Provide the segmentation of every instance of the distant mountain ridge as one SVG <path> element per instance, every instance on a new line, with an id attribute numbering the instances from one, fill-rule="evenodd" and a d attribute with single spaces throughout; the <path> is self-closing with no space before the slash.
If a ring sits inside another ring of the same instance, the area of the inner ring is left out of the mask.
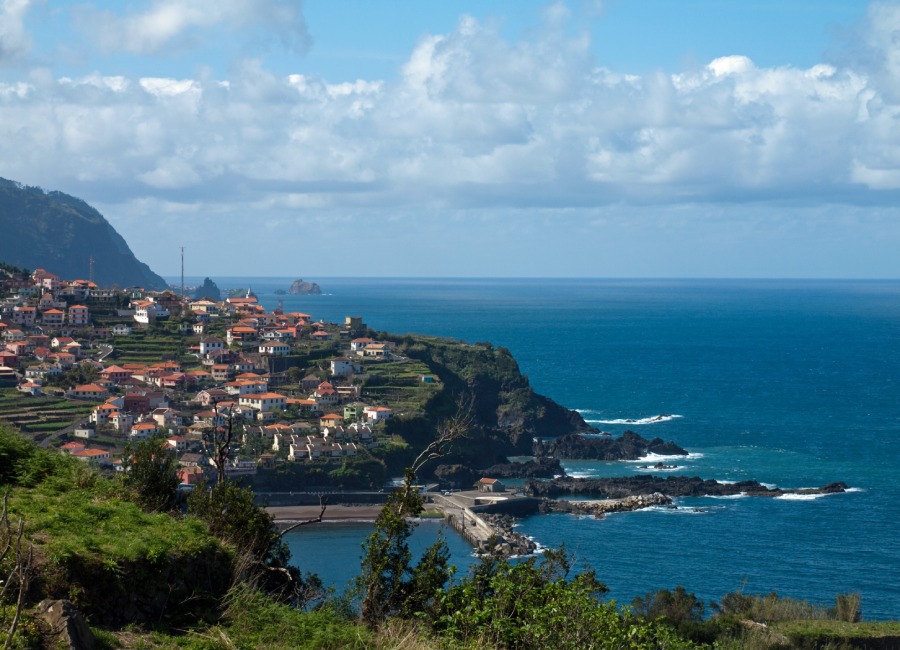
<path id="1" fill-rule="evenodd" d="M 88 279 L 90 268 L 90 257 L 94 260 L 94 281 L 101 286 L 140 286 L 147 289 L 162 290 L 168 288 L 165 280 L 136 258 L 123 238 L 97 210 L 82 200 L 58 191 L 49 191 L 0 178 L 0 260 L 21 267 L 33 269 L 39 267 L 67 279 Z"/>

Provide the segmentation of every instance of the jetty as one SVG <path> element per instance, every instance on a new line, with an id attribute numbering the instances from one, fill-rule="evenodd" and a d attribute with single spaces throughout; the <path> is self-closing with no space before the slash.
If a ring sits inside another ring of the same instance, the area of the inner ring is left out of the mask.
<path id="1" fill-rule="evenodd" d="M 538 546 L 530 539 L 512 530 L 512 517 L 519 517 L 537 513 L 541 500 L 531 497 L 512 494 L 492 494 L 473 490 L 448 493 L 431 492 L 425 495 L 430 508 L 440 511 L 449 525 L 462 535 L 479 553 L 492 553 L 506 557 L 516 555 L 527 555 L 533 553 Z"/>

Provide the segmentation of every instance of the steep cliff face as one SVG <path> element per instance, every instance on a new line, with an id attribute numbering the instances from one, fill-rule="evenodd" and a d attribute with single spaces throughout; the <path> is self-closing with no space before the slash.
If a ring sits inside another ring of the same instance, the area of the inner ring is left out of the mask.
<path id="1" fill-rule="evenodd" d="M 379 338 L 393 339 L 397 343 L 400 354 L 423 361 L 440 379 L 445 388 L 428 407 L 429 415 L 434 422 L 454 413 L 460 398 L 471 400 L 472 425 L 469 437 L 457 447 L 457 458 L 446 458 L 445 462 L 459 462 L 475 468 L 483 468 L 505 460 L 506 455 L 531 454 L 534 437 L 556 437 L 568 434 L 596 432 L 577 412 L 567 409 L 548 398 L 534 392 L 510 352 L 504 348 L 485 343 L 469 344 L 443 339 L 419 336 L 392 337 L 379 334 Z"/>
<path id="2" fill-rule="evenodd" d="M 0 178 L 0 255 L 0 260 L 21 267 L 34 268 L 41 267 L 64 278 L 75 279 L 87 279 L 90 272 L 90 258 L 94 259 L 94 281 L 100 286 L 137 286 L 159 290 L 167 288 L 166 282 L 146 265 L 136 259 L 125 241 L 98 211 L 80 199 L 56 191 L 46 192 L 40 188 L 27 186 Z"/>

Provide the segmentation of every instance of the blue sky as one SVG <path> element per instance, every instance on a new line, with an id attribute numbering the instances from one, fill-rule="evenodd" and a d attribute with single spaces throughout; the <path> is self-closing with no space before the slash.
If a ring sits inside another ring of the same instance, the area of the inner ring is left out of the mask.
<path id="1" fill-rule="evenodd" d="M 667 0 L 473 1 L 253 0 L 158 0 L 123 3 L 0 0 L 0 176 L 80 196 L 100 209 L 142 260 L 161 273 L 176 273 L 184 245 L 191 275 L 569 276 L 606 277 L 900 277 L 900 2 Z"/>

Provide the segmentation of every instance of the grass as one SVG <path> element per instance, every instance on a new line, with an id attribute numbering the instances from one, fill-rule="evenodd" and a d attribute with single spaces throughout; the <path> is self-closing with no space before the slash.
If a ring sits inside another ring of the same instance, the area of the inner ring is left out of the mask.
<path id="1" fill-rule="evenodd" d="M 840 639 L 874 639 L 888 637 L 900 637 L 900 621 L 882 622 L 865 622 L 851 623 L 843 621 L 829 620 L 821 620 L 807 621 L 797 620 L 795 621 L 784 621 L 773 624 L 771 627 L 789 638 L 810 638 L 839 640 Z"/>
<path id="2" fill-rule="evenodd" d="M 27 533 L 35 539 L 45 555 L 57 563 L 64 563 L 69 559 L 77 556 L 89 563 L 131 562 L 173 554 L 194 554 L 210 550 L 215 544 L 202 523 L 192 518 L 176 521 L 167 515 L 144 513 L 134 503 L 121 500 L 117 495 L 122 488 L 116 481 L 98 477 L 89 478 L 87 486 L 73 489 L 67 476 L 49 480 L 33 489 L 13 491 L 9 506 L 13 515 L 25 517 Z"/>

